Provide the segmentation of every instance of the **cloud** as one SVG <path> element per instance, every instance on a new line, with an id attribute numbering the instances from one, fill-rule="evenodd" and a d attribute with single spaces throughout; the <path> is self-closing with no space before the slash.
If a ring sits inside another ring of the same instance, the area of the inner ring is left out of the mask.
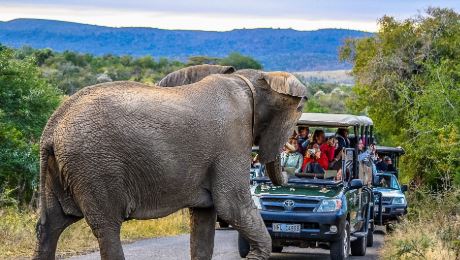
<path id="1" fill-rule="evenodd" d="M 252 28 L 261 27 L 292 28 L 302 30 L 309 30 L 321 28 L 346 28 L 375 31 L 377 19 L 386 14 L 400 18 L 406 18 L 414 15 L 430 6 L 437 6 L 450 7 L 458 10 L 460 6 L 460 1 L 434 1 L 422 0 L 412 1 L 388 0 L 384 1 L 358 0 L 349 1 L 337 0 L 320 1 L 306 0 L 285 0 L 281 1 L 269 0 L 240 0 L 226 1 L 204 0 L 192 0 L 182 1 L 176 0 L 160 1 L 156 0 L 150 1 L 132 0 L 128 1 L 110 0 L 60 0 L 46 0 L 42 1 L 22 0 L 20 4 L 13 0 L 0 0 L 0 20 L 7 20 L 23 17 L 65 20 L 94 24 L 112 26 L 135 26 L 156 27 L 168 29 L 230 30 L 236 28 Z"/>

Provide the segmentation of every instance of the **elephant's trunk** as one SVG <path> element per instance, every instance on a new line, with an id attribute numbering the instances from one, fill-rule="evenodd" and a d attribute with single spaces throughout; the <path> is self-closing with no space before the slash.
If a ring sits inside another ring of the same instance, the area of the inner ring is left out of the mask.
<path id="1" fill-rule="evenodd" d="M 275 160 L 270 162 L 266 163 L 266 171 L 272 183 L 277 186 L 282 186 L 286 184 L 287 180 L 283 175 L 281 171 L 280 160 L 279 154 L 278 156 L 276 156 Z"/>

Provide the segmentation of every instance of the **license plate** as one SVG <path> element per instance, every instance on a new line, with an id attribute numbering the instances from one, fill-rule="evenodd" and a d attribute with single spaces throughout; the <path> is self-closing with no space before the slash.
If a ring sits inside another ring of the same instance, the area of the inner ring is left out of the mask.
<path id="1" fill-rule="evenodd" d="M 272 228 L 274 232 L 283 232 L 296 233 L 300 233 L 301 229 L 301 225 L 299 224 L 291 224 L 277 223 L 273 223 L 272 226 Z"/>

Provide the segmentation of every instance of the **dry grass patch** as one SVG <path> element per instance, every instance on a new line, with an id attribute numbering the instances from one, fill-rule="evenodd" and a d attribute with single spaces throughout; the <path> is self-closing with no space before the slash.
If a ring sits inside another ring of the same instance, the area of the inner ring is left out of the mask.
<path id="1" fill-rule="evenodd" d="M 12 208 L 0 209 L 0 259 L 9 259 L 25 257 L 30 257 L 33 253 L 36 240 L 35 229 L 35 225 L 38 215 L 34 212 L 26 211 L 22 211 Z M 187 210 L 183 210 L 164 218 L 153 220 L 133 220 L 123 223 L 121 237 L 123 242 L 131 242 L 139 239 L 156 237 L 177 235 L 189 232 L 189 220 Z M 89 227 L 83 219 L 67 228 L 61 236 L 58 246 L 58 255 L 63 256 L 69 256 L 98 249 L 98 244 Z"/>
<path id="2" fill-rule="evenodd" d="M 416 191 L 409 194 L 409 215 L 405 220 L 395 226 L 395 231 L 388 234 L 385 238 L 385 245 L 380 252 L 383 259 L 418 259 L 453 260 L 460 259 L 460 190 L 456 189 L 451 189 L 440 192 L 433 193 L 428 191 Z"/>

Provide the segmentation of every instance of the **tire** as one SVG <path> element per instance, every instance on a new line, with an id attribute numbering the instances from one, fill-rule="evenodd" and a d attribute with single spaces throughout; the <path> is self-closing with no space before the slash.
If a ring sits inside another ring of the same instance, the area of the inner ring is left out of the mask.
<path id="1" fill-rule="evenodd" d="M 283 247 L 281 246 L 273 246 L 272 248 L 272 252 L 275 253 L 281 253 L 283 249 Z"/>
<path id="2" fill-rule="evenodd" d="M 372 247 L 373 246 L 374 238 L 374 231 L 375 227 L 373 222 L 372 224 L 371 222 L 370 227 L 368 230 L 367 239 L 367 245 L 368 247 Z"/>
<path id="3" fill-rule="evenodd" d="M 219 222 L 219 227 L 222 228 L 228 228 L 229 226 L 230 225 L 226 222 L 222 220 L 219 220 L 218 224 Z"/>
<path id="4" fill-rule="evenodd" d="M 247 258 L 245 257 L 249 254 L 250 248 L 249 242 L 242 236 L 239 233 L 238 236 L 238 248 L 239 254 L 241 258 Z"/>
<path id="5" fill-rule="evenodd" d="M 355 240 L 356 241 L 351 242 L 351 254 L 354 256 L 365 256 L 367 247 L 367 234 L 366 236 L 360 237 Z"/>
<path id="6" fill-rule="evenodd" d="M 350 252 L 350 229 L 349 222 L 345 220 L 344 230 L 342 230 L 339 240 L 330 243 L 330 254 L 331 260 L 341 260 L 348 259 Z"/>

